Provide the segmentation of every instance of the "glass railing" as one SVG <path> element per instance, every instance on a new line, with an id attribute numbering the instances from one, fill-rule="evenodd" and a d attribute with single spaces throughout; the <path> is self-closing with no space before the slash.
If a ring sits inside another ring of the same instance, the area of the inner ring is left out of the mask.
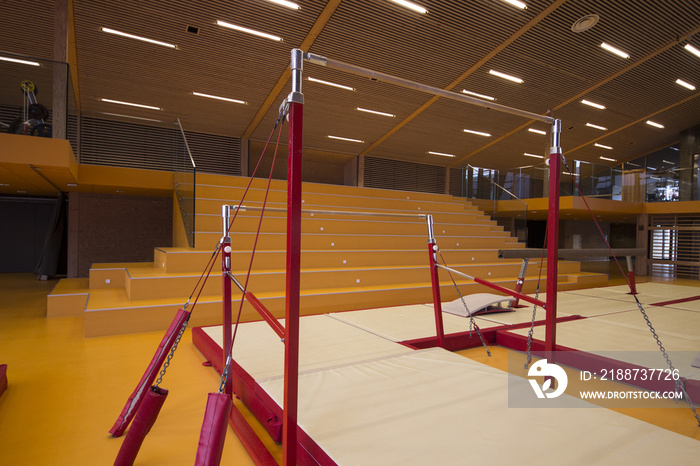
<path id="1" fill-rule="evenodd" d="M 64 139 L 70 139 L 76 128 L 71 125 L 76 121 L 77 111 L 76 99 L 73 91 L 72 78 L 68 64 L 0 51 L 0 75 L 2 79 L 0 89 L 0 131 L 34 137 L 44 137 Z"/>
<path id="2" fill-rule="evenodd" d="M 196 166 L 188 145 L 185 133 L 178 118 L 176 122 L 176 129 L 174 133 L 173 150 L 173 188 L 177 199 L 189 246 L 194 248 L 195 244 L 195 216 Z"/>

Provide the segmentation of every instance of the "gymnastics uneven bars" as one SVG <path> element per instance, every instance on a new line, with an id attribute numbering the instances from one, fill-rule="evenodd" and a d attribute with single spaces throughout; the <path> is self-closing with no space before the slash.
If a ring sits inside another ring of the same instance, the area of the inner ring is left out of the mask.
<path id="1" fill-rule="evenodd" d="M 304 96 L 302 90 L 302 74 L 304 61 L 353 74 L 450 99 L 551 124 L 550 173 L 548 232 L 548 247 L 549 251 L 547 273 L 547 313 L 545 331 L 545 349 L 548 353 L 554 350 L 555 342 L 558 234 L 560 166 L 561 149 L 560 144 L 561 124 L 560 120 L 490 102 L 485 102 L 469 96 L 418 83 L 331 59 L 320 55 L 309 53 L 297 48 L 292 50 L 290 64 L 292 89 L 286 100 L 289 105 L 289 141 L 287 211 L 287 242 L 285 324 L 285 356 L 283 434 L 283 465 L 288 466 L 296 464 L 297 442 L 299 321 L 300 279 L 302 164 L 302 137 Z M 431 258 L 435 253 L 435 243 L 430 245 Z M 437 276 L 437 264 L 433 268 L 433 274 Z"/>

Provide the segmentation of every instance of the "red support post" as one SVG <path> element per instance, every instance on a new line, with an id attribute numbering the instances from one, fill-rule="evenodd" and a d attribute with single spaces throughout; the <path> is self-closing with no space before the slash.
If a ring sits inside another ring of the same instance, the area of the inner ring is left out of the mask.
<path id="1" fill-rule="evenodd" d="M 437 246 L 431 236 L 431 240 L 429 243 L 429 260 L 431 275 L 432 289 L 435 317 L 437 341 L 439 347 L 444 348 L 444 330 L 442 314 L 441 299 L 439 279 L 438 269 L 435 257 Z"/>
<path id="2" fill-rule="evenodd" d="M 302 156 L 303 103 L 293 101 L 289 105 L 289 150 L 288 173 L 287 224 L 286 294 L 285 317 L 285 352 L 283 432 L 282 436 L 283 452 L 283 464 L 287 466 L 296 466 L 297 448 L 297 433 L 299 344 L 300 283 L 301 234 Z"/>
<path id="3" fill-rule="evenodd" d="M 557 143 L 552 149 L 549 160 L 549 203 L 547 233 L 547 285 L 545 331 L 545 351 L 549 360 L 550 352 L 554 351 L 556 347 L 557 286 L 558 266 L 559 212 L 560 168 L 560 150 Z"/>
<path id="4" fill-rule="evenodd" d="M 231 280 L 228 275 L 231 270 L 231 239 L 227 234 L 222 240 L 221 250 L 222 264 L 222 292 L 223 314 L 223 363 L 222 367 L 225 367 L 228 355 L 231 354 L 232 334 L 232 307 L 231 284 Z M 225 382 L 224 392 L 232 397 L 232 377 L 229 376 Z"/>

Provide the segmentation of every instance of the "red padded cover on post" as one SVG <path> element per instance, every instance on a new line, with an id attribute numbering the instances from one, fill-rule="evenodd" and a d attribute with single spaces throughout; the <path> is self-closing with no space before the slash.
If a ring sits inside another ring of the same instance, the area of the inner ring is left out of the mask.
<path id="1" fill-rule="evenodd" d="M 116 466 L 129 466 L 133 465 L 135 459 L 146 435 L 147 435 L 154 423 L 168 394 L 168 390 L 157 387 L 152 387 L 147 392 L 140 405 L 134 418 L 133 423 L 126 436 L 114 464 Z"/>
<path id="2" fill-rule="evenodd" d="M 6 364 L 2 364 L 1 366 L 0 364 L 0 396 L 3 396 L 2 395 L 7 388 L 8 384 L 7 377 L 6 372 L 7 374 L 7 366 Z"/>
<path id="3" fill-rule="evenodd" d="M 195 466 L 215 466 L 220 464 L 230 414 L 232 405 L 232 400 L 226 393 L 209 393 L 195 461 Z"/>

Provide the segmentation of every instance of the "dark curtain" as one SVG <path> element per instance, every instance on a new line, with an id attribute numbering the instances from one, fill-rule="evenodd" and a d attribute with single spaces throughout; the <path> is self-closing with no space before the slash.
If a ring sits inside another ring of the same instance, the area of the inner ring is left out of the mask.
<path id="1" fill-rule="evenodd" d="M 50 227 L 48 230 L 40 258 L 34 272 L 40 278 L 53 277 L 57 275 L 62 253 L 66 223 L 66 197 L 64 193 L 60 193 L 57 198 L 53 219 Z"/>

